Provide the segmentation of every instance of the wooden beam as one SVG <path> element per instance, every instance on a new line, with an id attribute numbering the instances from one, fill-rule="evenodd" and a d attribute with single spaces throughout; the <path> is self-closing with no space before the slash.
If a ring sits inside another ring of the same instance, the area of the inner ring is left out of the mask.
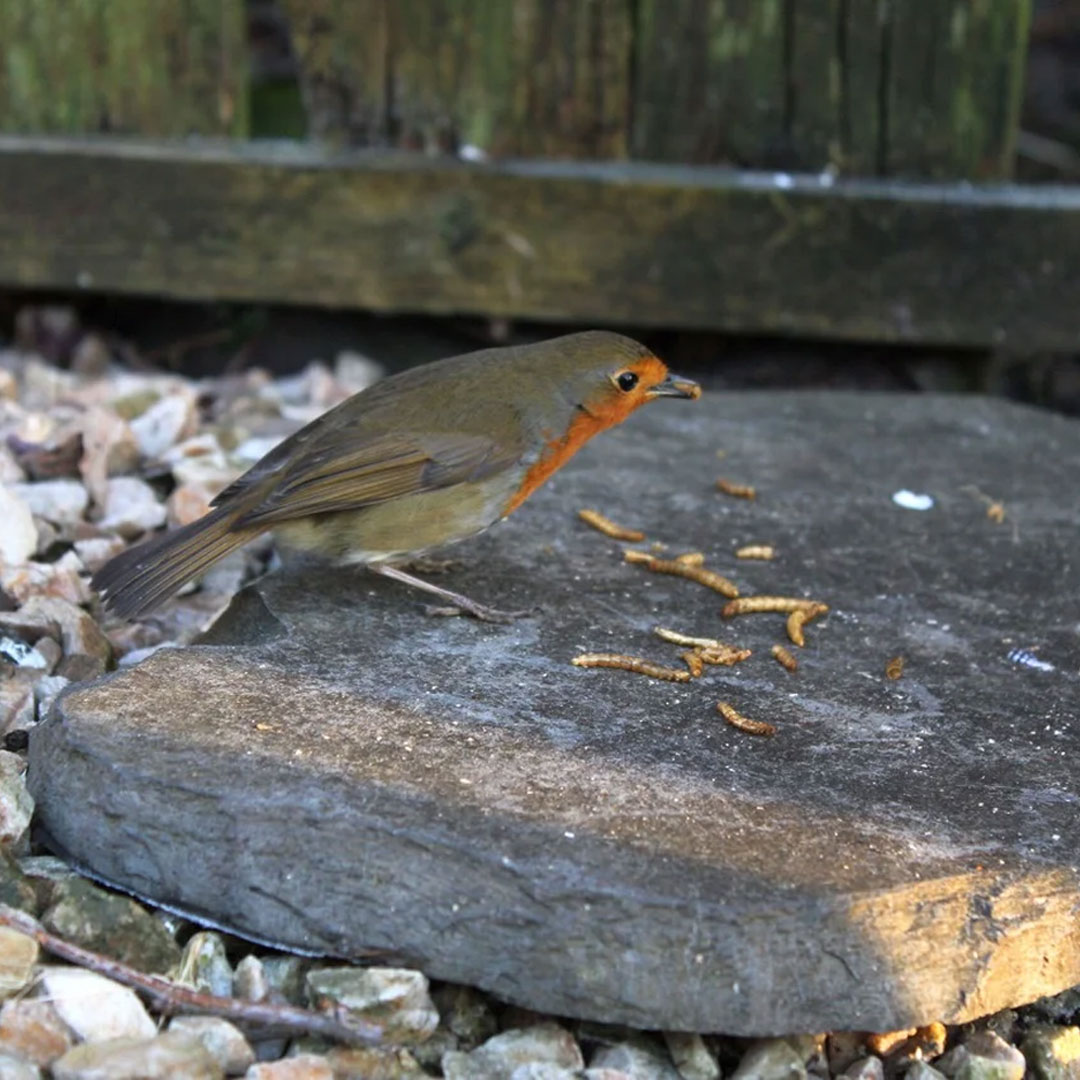
<path id="1" fill-rule="evenodd" d="M 921 185 L 881 181 L 824 182 L 817 176 L 735 172 L 710 167 L 532 162 L 478 166 L 398 152 L 329 156 L 301 146 L 172 146 L 114 140 L 33 139 L 0 136 L 0 285 L 91 289 L 182 298 L 350 306 L 378 311 L 457 312 L 598 324 L 648 325 L 890 341 L 1076 350 L 1080 345 L 1080 190 L 1048 187 Z"/>
<path id="2" fill-rule="evenodd" d="M 2 0 L 0 10 L 0 130 L 44 133 L 123 132 L 150 136 L 243 135 L 247 129 L 247 39 L 243 0 Z"/>

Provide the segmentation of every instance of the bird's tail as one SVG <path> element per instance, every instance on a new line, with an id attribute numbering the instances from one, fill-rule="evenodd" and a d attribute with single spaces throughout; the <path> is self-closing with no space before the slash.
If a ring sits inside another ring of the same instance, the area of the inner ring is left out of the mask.
<path id="1" fill-rule="evenodd" d="M 129 549 L 116 556 L 94 574 L 91 584 L 103 595 L 106 608 L 125 619 L 144 614 L 160 604 L 182 586 L 200 574 L 216 561 L 257 536 L 263 529 L 232 529 L 236 519 L 235 509 L 217 508 L 191 524 L 163 534 Z"/>

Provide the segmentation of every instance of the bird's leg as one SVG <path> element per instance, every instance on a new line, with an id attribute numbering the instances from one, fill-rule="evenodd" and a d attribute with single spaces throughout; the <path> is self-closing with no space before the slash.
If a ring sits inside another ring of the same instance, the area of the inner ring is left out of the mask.
<path id="1" fill-rule="evenodd" d="M 463 566 L 461 559 L 443 558 L 435 558 L 419 556 L 401 565 L 408 571 L 423 574 L 443 574 Z"/>
<path id="2" fill-rule="evenodd" d="M 467 614 L 484 621 L 504 623 L 529 615 L 529 611 L 503 611 L 480 604 L 463 595 L 433 584 L 406 572 L 397 567 L 384 564 L 369 564 L 367 568 L 375 573 L 431 593 L 449 602 L 457 611 L 440 610 L 438 614 Z"/>

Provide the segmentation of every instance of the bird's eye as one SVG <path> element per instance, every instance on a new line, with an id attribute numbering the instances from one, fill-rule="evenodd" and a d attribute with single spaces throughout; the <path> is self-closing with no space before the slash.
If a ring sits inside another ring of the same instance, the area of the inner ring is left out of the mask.
<path id="1" fill-rule="evenodd" d="M 625 371 L 618 375 L 616 381 L 619 388 L 625 392 L 630 392 L 638 383 L 639 379 L 637 374 L 632 371 Z"/>

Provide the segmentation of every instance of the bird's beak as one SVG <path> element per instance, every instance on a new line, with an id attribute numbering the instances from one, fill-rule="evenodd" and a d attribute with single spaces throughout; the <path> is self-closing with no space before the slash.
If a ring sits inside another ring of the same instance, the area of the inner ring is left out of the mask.
<path id="1" fill-rule="evenodd" d="M 693 381 L 678 376 L 670 375 L 663 382 L 649 389 L 649 396 L 666 396 L 694 400 L 700 398 L 702 391 L 700 385 Z"/>

